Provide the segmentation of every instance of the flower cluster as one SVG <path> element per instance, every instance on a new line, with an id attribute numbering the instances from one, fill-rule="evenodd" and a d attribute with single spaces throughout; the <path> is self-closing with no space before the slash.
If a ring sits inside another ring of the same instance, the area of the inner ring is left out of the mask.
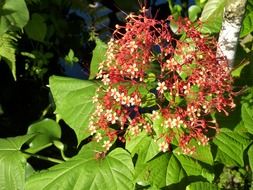
<path id="1" fill-rule="evenodd" d="M 135 136 L 144 131 L 153 137 L 162 152 L 169 151 L 172 143 L 178 145 L 184 154 L 190 154 L 194 152 L 195 146 L 191 144 L 192 140 L 199 144 L 206 145 L 209 140 L 207 134 L 210 129 L 217 130 L 218 126 L 212 114 L 218 111 L 227 114 L 226 109 L 234 107 L 232 87 L 231 88 L 232 80 L 225 57 L 216 57 L 217 43 L 215 39 L 201 34 L 197 29 L 200 23 L 191 23 L 188 19 L 182 18 L 176 21 L 170 17 L 165 20 L 159 21 L 155 19 L 147 17 L 143 8 L 142 14 L 138 15 L 131 14 L 127 16 L 127 22 L 125 26 L 116 26 L 114 37 L 109 41 L 105 60 L 99 65 L 99 72 L 96 79 L 101 79 L 103 84 L 97 91 L 97 93 L 93 100 L 97 108 L 91 117 L 89 127 L 91 134 L 95 134 L 95 138 L 97 142 L 103 140 L 103 147 L 108 151 L 116 138 L 124 142 L 126 136 Z M 169 26 L 170 22 L 176 22 L 178 29 L 176 33 L 172 32 Z"/>

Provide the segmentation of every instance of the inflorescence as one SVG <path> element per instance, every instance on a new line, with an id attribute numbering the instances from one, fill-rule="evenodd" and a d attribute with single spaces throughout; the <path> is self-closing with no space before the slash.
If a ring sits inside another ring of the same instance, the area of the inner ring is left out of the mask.
<path id="1" fill-rule="evenodd" d="M 96 95 L 93 100 L 96 105 L 96 110 L 91 117 L 89 127 L 91 135 L 94 135 L 94 139 L 98 142 L 102 141 L 105 151 L 109 150 L 116 138 L 124 142 L 126 138 L 130 138 L 139 134 L 144 131 L 149 135 L 153 137 L 161 152 L 168 152 L 171 148 L 171 144 L 175 144 L 181 148 L 181 152 L 185 154 L 192 154 L 195 150 L 195 146 L 191 144 L 191 140 L 198 144 L 205 145 L 209 142 L 208 132 L 212 129 L 216 131 L 218 128 L 218 124 L 212 115 L 217 111 L 227 113 L 226 109 L 234 107 L 232 87 L 232 80 L 226 57 L 217 57 L 216 52 L 217 48 L 217 42 L 213 37 L 202 35 L 196 28 L 202 23 L 192 23 L 186 18 L 180 18 L 175 20 L 171 17 L 160 21 L 147 17 L 144 8 L 140 15 L 131 14 L 126 17 L 127 22 L 125 26 L 117 26 L 112 38 L 108 44 L 108 49 L 106 55 L 106 60 L 100 63 L 97 78 L 102 80 L 102 84 L 98 89 Z M 178 27 L 177 32 L 173 33 L 168 25 L 173 21 Z"/>

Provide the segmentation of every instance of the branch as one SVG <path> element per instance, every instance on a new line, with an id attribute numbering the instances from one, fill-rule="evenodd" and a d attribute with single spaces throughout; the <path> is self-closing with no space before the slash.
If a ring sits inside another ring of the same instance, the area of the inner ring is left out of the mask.
<path id="1" fill-rule="evenodd" d="M 224 14 L 223 17 L 222 28 L 219 35 L 219 41 L 218 39 L 219 48 L 217 51 L 217 57 L 224 56 L 226 56 L 230 67 L 232 70 L 236 50 L 239 38 L 240 28 L 241 30 L 241 25 L 245 10 L 245 8 L 247 0 L 230 0 L 225 8 Z"/>

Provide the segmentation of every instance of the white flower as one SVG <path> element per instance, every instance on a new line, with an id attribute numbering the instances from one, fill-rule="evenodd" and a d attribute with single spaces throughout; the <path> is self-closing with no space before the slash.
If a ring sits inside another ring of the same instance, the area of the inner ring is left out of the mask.
<path id="1" fill-rule="evenodd" d="M 167 142 L 163 141 L 164 142 L 159 143 L 159 150 L 163 152 L 169 151 L 168 150 L 169 146 Z"/>
<path id="2" fill-rule="evenodd" d="M 117 94 L 118 92 L 116 88 L 112 88 L 114 89 L 111 89 L 111 95 L 115 100 L 117 98 Z"/>
<path id="3" fill-rule="evenodd" d="M 104 85 L 109 85 L 110 81 L 109 76 L 109 74 L 105 74 L 104 76 L 103 74 L 103 78 L 102 81 Z"/>
<path id="4" fill-rule="evenodd" d="M 96 142 L 100 142 L 102 140 L 102 136 L 101 133 L 98 132 L 98 134 L 97 132 L 95 138 Z"/>
<path id="5" fill-rule="evenodd" d="M 130 106 L 131 102 L 131 97 L 129 96 L 124 96 L 122 101 L 121 104 L 124 105 Z"/>
<path id="6" fill-rule="evenodd" d="M 162 95 L 166 89 L 167 91 L 167 88 L 165 82 L 164 81 L 162 82 L 158 82 L 158 87 L 156 88 Z"/>
<path id="7" fill-rule="evenodd" d="M 93 121 L 90 121 L 89 126 L 89 130 L 91 134 L 92 135 L 96 133 L 96 126 L 95 126 Z"/>
<path id="8" fill-rule="evenodd" d="M 103 146 L 106 150 L 107 152 L 109 150 L 112 145 L 112 143 L 108 140 L 106 141 L 104 141 Z"/>

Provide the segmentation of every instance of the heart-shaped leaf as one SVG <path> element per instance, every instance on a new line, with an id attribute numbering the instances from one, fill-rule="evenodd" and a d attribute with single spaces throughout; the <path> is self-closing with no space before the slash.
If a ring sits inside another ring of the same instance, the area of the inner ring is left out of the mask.
<path id="1" fill-rule="evenodd" d="M 115 149 L 111 152 L 103 159 L 95 160 L 95 152 L 90 148 L 84 149 L 88 146 L 84 146 L 82 151 L 76 156 L 72 158 L 64 163 L 57 165 L 47 170 L 34 175 L 29 178 L 26 184 L 26 190 L 32 190 L 36 189 L 45 190 L 52 190 L 59 189 L 63 190 L 76 189 L 84 189 L 95 190 L 99 189 L 108 190 L 114 189 L 123 190 L 129 190 L 134 189 L 134 182 L 133 178 L 134 174 L 134 167 L 129 153 L 123 149 L 119 148 Z"/>
<path id="2" fill-rule="evenodd" d="M 30 19 L 28 23 L 25 27 L 25 31 L 29 38 L 34 40 L 37 41 L 43 42 L 44 39 L 46 35 L 47 31 L 47 26 L 45 22 L 45 19 L 40 14 L 34 13 L 33 15 L 32 13 L 32 18 Z"/>
<path id="3" fill-rule="evenodd" d="M 95 95 L 98 84 L 92 81 L 82 80 L 64 77 L 52 76 L 49 81 L 51 91 L 53 95 L 54 100 L 56 104 L 56 113 L 75 131 L 78 140 L 78 144 L 84 139 L 90 135 L 88 128 L 89 119 L 95 108 L 91 98 Z"/>
<path id="4" fill-rule="evenodd" d="M 22 145 L 29 140 L 35 136 L 33 135 L 27 135 L 23 136 L 20 136 L 12 138 L 0 139 L 0 185 L 1 189 L 11 190 L 12 189 L 24 189 L 26 164 L 26 160 L 24 156 L 21 152 L 20 150 Z"/>

